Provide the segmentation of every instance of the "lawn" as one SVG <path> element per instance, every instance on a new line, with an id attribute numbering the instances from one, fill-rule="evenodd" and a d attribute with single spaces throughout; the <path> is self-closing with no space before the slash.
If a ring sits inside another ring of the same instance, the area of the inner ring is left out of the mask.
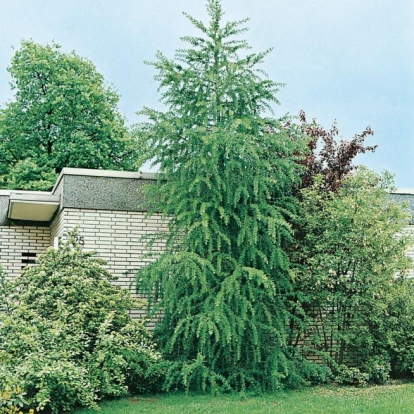
<path id="1" fill-rule="evenodd" d="M 396 383 L 391 385 L 361 388 L 339 387 L 321 387 L 309 388 L 298 391 L 280 392 L 263 396 L 243 398 L 239 395 L 223 395 L 216 397 L 206 395 L 173 393 L 153 396 L 138 396 L 101 403 L 102 414 L 194 414 L 198 413 L 237 414 L 275 413 L 280 414 L 398 414 L 414 414 L 414 383 Z M 92 410 L 78 410 L 75 414 L 97 414 Z"/>

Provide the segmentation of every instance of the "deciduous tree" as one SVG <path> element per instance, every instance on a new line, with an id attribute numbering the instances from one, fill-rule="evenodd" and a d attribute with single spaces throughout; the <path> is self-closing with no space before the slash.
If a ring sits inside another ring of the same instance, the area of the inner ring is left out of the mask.
<path id="1" fill-rule="evenodd" d="M 339 132 L 335 121 L 330 129 L 323 128 L 314 118 L 311 122 L 307 121 L 305 112 L 302 110 L 299 114 L 298 128 L 308 137 L 308 151 L 305 156 L 301 161 L 305 167 L 300 188 L 308 188 L 312 186 L 316 177 L 318 176 L 322 177 L 321 184 L 325 191 L 331 191 L 336 192 L 342 184 L 343 180 L 356 169 L 355 158 L 358 154 L 363 154 L 367 152 L 374 152 L 377 146 L 365 146 L 365 139 L 374 133 L 368 125 L 361 134 L 356 134 L 352 139 L 348 140 L 342 139 L 338 142 Z"/>
<path id="2" fill-rule="evenodd" d="M 408 224 L 409 214 L 401 205 L 391 199 L 389 193 L 393 189 L 392 176 L 388 173 L 378 175 L 363 168 L 346 177 L 336 191 L 326 191 L 326 183 L 321 176 L 316 176 L 313 186 L 302 190 L 301 214 L 298 225 L 304 235 L 291 257 L 296 264 L 295 294 L 303 309 L 302 319 L 297 317 L 296 331 L 293 323 L 291 333 L 298 335 L 293 339 L 293 346 L 307 339 L 311 349 L 328 353 L 334 363 L 365 363 L 372 357 L 384 357 L 389 362 L 391 358 L 387 353 L 391 348 L 390 339 L 395 333 L 385 329 L 395 295 L 404 276 L 412 266 L 411 259 L 406 256 L 406 252 L 413 240 L 403 229 Z M 408 316 L 401 313 L 402 318 Z"/>
<path id="3" fill-rule="evenodd" d="M 73 53 L 63 53 L 57 44 L 43 46 L 32 41 L 23 41 L 19 50 L 17 50 L 8 69 L 12 77 L 11 87 L 15 92 L 14 99 L 5 105 L 0 111 L 0 185 L 4 188 L 48 190 L 54 184 L 57 170 L 66 167 L 131 170 L 135 154 L 133 142 L 117 107 L 119 96 L 111 87 L 105 86 L 104 79 L 91 62 Z"/>

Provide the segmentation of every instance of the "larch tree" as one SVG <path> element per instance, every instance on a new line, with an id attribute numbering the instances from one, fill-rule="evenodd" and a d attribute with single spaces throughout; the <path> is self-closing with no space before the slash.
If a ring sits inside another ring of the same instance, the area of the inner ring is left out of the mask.
<path id="1" fill-rule="evenodd" d="M 56 180 L 56 172 L 65 167 L 108 169 L 124 170 L 133 168 L 133 162 L 136 154 L 134 142 L 117 107 L 119 96 L 112 88 L 105 85 L 103 77 L 91 62 L 73 53 L 63 53 L 57 44 L 43 46 L 30 40 L 22 42 L 21 47 L 15 52 L 8 70 L 12 78 L 11 86 L 15 93 L 14 99 L 0 108 L 0 184 L 2 188 L 39 190 L 49 190 Z"/>
<path id="2" fill-rule="evenodd" d="M 138 287 L 149 292 L 152 310 L 162 309 L 163 315 L 157 329 L 160 344 L 166 358 L 172 361 L 167 377 L 167 386 L 180 385 L 188 389 L 215 389 L 221 385 L 240 390 L 249 387 L 275 389 L 289 372 L 285 329 L 287 317 L 283 296 L 291 287 L 290 264 L 283 247 L 291 238 L 289 219 L 296 202 L 291 196 L 292 188 L 299 179 L 298 154 L 305 154 L 306 143 L 300 129 L 272 117 L 271 104 L 277 103 L 276 94 L 280 85 L 267 78 L 259 66 L 268 52 L 250 53 L 248 44 L 237 37 L 246 31 L 245 20 L 223 23 L 223 11 L 219 0 L 209 0 L 207 7 L 210 20 L 208 25 L 185 14 L 190 21 L 200 32 L 200 37 L 184 37 L 190 48 L 176 51 L 175 59 L 169 59 L 159 52 L 154 66 L 167 110 L 163 112 L 145 108 L 142 112 L 149 120 L 139 125 L 137 131 L 142 162 L 150 160 L 159 167 L 159 185 L 153 186 L 148 195 L 154 211 L 161 211 L 168 222 L 166 248 L 153 263 L 141 270 L 137 276 Z"/>

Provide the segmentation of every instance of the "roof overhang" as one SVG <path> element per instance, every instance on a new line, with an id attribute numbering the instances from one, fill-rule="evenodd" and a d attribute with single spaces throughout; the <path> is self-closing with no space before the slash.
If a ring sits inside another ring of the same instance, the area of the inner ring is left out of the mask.
<path id="1" fill-rule="evenodd" d="M 8 212 L 8 219 L 17 220 L 41 222 L 49 222 L 59 207 L 60 203 L 60 196 L 49 193 L 33 192 L 12 192 L 10 194 Z"/>

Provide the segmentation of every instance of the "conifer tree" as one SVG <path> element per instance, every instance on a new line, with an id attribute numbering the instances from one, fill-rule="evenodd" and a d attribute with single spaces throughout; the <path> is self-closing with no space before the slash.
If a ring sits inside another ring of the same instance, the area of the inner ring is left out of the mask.
<path id="1" fill-rule="evenodd" d="M 223 11 L 219 0 L 209 0 L 207 6 L 210 21 L 208 25 L 184 14 L 201 33 L 200 37 L 184 37 L 190 48 L 176 51 L 175 59 L 169 59 L 159 52 L 155 64 L 163 101 L 169 109 L 163 112 L 145 108 L 142 112 L 150 121 L 139 125 L 137 132 L 143 161 L 151 160 L 160 167 L 160 185 L 153 187 L 148 194 L 154 211 L 161 211 L 168 220 L 168 233 L 165 251 L 150 265 L 140 271 L 137 276 L 138 286 L 152 293 L 153 310 L 162 309 L 163 317 L 157 328 L 160 344 L 166 357 L 173 361 L 167 380 L 170 385 L 179 384 L 187 388 L 204 389 L 225 385 L 237 390 L 250 386 L 273 390 L 288 371 L 285 342 L 286 309 L 282 297 L 290 288 L 289 260 L 283 250 L 291 235 L 288 219 L 295 205 L 291 190 L 298 177 L 297 155 L 305 152 L 302 135 L 271 116 L 271 103 L 277 103 L 276 93 L 281 85 L 270 80 L 258 67 L 268 52 L 250 53 L 248 44 L 237 37 L 246 31 L 245 20 L 223 23 Z"/>

